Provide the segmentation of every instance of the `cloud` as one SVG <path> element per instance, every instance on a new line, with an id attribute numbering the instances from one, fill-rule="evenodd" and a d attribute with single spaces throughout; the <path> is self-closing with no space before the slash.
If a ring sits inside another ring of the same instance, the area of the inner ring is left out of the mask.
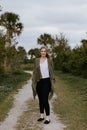
<path id="1" fill-rule="evenodd" d="M 23 32 L 19 38 L 19 45 L 23 45 L 27 51 L 29 49 L 37 46 L 37 39 L 40 35 L 41 34 L 45 33 L 49 33 L 53 35 L 58 34 L 61 32 L 63 32 L 69 40 L 69 44 L 73 47 L 77 44 L 81 45 L 80 44 L 81 39 L 86 37 L 87 23 L 86 24 L 87 18 L 87 14 L 86 16 L 87 8 L 87 0 L 60 0 L 62 1 L 54 0 L 31 0 L 24 0 L 26 1 L 16 0 L 9 1 L 5 0 L 1 0 L 1 5 L 3 8 L 3 12 L 7 11 L 14 12 L 18 14 L 19 14 L 21 22 L 24 24 L 24 28 Z"/>

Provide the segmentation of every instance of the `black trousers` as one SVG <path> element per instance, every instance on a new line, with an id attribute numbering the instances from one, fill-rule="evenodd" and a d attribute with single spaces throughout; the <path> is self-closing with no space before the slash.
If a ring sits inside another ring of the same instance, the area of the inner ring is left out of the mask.
<path id="1" fill-rule="evenodd" d="M 37 84 L 36 89 L 39 101 L 39 103 L 40 113 L 44 113 L 44 109 L 46 114 L 48 117 L 50 114 L 50 108 L 48 99 L 50 90 L 51 90 L 51 85 L 50 78 L 43 78 L 45 79 L 40 79 L 39 83 L 38 81 Z"/>

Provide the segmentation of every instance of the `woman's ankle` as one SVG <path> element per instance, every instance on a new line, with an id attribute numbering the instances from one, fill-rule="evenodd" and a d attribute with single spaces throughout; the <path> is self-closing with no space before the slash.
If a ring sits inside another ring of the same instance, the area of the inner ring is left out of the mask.
<path id="1" fill-rule="evenodd" d="M 41 118 L 44 118 L 44 113 L 42 113 L 40 114 Z"/>
<path id="2" fill-rule="evenodd" d="M 48 116 L 46 116 L 46 120 L 48 120 L 49 122 L 50 118 L 49 116 Z"/>

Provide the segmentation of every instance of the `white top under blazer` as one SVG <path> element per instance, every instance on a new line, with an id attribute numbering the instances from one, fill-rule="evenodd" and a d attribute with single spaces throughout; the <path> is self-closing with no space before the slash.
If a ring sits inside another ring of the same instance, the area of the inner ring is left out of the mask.
<path id="1" fill-rule="evenodd" d="M 42 76 L 42 78 L 48 78 L 49 77 L 49 73 L 48 64 L 47 57 L 46 60 L 44 62 L 40 63 L 40 69 Z"/>

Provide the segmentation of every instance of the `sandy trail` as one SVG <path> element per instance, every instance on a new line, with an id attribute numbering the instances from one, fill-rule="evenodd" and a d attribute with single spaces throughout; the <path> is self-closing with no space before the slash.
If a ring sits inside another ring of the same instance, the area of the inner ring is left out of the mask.
<path id="1" fill-rule="evenodd" d="M 19 116 L 21 116 L 23 112 L 27 109 L 27 103 L 26 101 L 32 98 L 32 93 L 31 84 L 31 80 L 32 79 L 28 80 L 26 84 L 22 87 L 23 88 L 19 90 L 17 94 L 15 94 L 14 99 L 14 103 L 13 107 L 8 114 L 7 118 L 2 122 L 0 124 L 0 130 L 16 130 L 16 125 L 19 118 Z M 57 130 L 64 130 L 65 126 L 59 121 L 61 120 L 58 120 L 58 118 L 54 113 L 52 109 L 52 105 L 51 106 L 51 123 L 48 125 L 43 125 L 43 130 L 54 130 L 52 129 Z M 51 103 L 50 101 L 50 104 L 53 104 Z"/>

